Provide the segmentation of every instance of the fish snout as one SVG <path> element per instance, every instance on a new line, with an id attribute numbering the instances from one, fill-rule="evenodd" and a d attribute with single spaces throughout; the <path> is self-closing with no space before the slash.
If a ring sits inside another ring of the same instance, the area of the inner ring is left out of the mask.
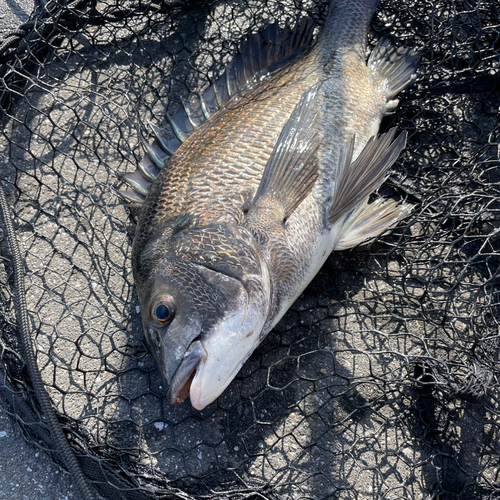
<path id="1" fill-rule="evenodd" d="M 170 387 L 181 365 L 201 334 L 201 319 L 189 310 L 190 314 L 179 314 L 174 318 L 173 322 L 165 327 L 159 327 L 151 323 L 148 316 L 146 316 L 144 329 L 147 341 L 158 366 L 159 371 L 164 383 Z"/>
<path id="2" fill-rule="evenodd" d="M 197 340 L 190 344 L 170 383 L 168 397 L 171 404 L 177 405 L 183 402 L 190 394 L 191 383 L 196 373 L 197 369 L 203 361 L 207 358 L 208 354 L 201 341 Z"/>

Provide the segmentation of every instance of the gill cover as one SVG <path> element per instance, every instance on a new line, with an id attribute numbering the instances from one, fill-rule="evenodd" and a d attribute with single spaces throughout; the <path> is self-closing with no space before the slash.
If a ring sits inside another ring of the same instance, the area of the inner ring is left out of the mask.
<path id="1" fill-rule="evenodd" d="M 155 266 L 151 267 L 151 278 L 138 286 L 145 334 L 162 374 L 170 386 L 169 395 L 172 404 L 179 404 L 189 395 L 193 406 L 201 410 L 221 394 L 262 339 L 262 329 L 267 319 L 271 293 L 269 275 L 266 263 L 254 239 L 246 229 L 232 224 L 218 224 L 213 226 L 185 228 L 172 236 L 165 254 L 157 257 Z"/>
<path id="2" fill-rule="evenodd" d="M 229 283 L 233 292 L 220 309 L 220 316 L 208 328 L 204 328 L 200 340 L 201 346 L 192 346 L 193 351 L 198 351 L 202 348 L 206 355 L 199 361 L 190 386 L 191 405 L 200 410 L 216 399 L 225 389 L 262 339 L 262 330 L 268 316 L 271 293 L 270 277 L 266 263 L 255 240 L 247 230 L 239 226 L 227 224 L 202 228 L 190 228 L 179 233 L 176 238 L 177 252 L 183 259 L 212 273 L 212 278 L 217 284 L 221 296 Z M 176 403 L 176 393 L 171 391 L 171 402 Z M 186 356 L 186 363 L 193 362 L 192 356 Z"/>

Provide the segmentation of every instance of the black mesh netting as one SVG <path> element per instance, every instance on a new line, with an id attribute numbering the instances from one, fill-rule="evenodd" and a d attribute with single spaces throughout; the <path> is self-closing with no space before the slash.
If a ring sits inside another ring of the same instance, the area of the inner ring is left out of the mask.
<path id="1" fill-rule="evenodd" d="M 39 367 L 55 408 L 88 477 L 99 484 L 105 498 L 196 498 L 341 499 L 500 498 L 499 395 L 500 224 L 499 109 L 500 6 L 494 0 L 389 0 L 382 2 L 372 24 L 372 43 L 384 35 L 423 51 L 417 83 L 402 94 L 399 109 L 383 122 L 409 131 L 408 145 L 382 192 L 402 195 L 415 205 L 413 213 L 392 232 L 368 246 L 332 255 L 317 277 L 247 363 L 223 395 L 200 413 L 186 403 L 174 408 L 167 403 L 156 368 L 144 342 L 129 256 L 134 227 L 124 203 L 115 192 L 124 186 L 118 175 L 136 169 L 149 120 L 164 127 L 166 112 L 175 112 L 181 99 L 204 89 L 222 70 L 245 35 L 277 20 L 281 23 L 307 13 L 322 23 L 326 2 L 290 0 L 234 0 L 197 2 L 84 1 L 39 3 L 32 20 L 7 39 L 0 53 L 0 92 L 2 107 L 0 146 L 1 177 L 15 215 L 16 230 L 26 268 L 27 300 Z M 34 441 L 51 450 L 52 443 L 35 400 L 20 354 L 12 303 L 12 268 L 4 238 L 1 244 L 0 359 L 4 367 L 0 383 L 3 401 Z"/>

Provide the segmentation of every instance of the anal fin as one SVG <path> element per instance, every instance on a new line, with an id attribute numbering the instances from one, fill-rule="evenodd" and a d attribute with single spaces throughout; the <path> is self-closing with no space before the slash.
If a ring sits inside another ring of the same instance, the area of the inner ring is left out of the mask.
<path id="1" fill-rule="evenodd" d="M 372 72 L 379 77 L 386 87 L 386 95 L 389 109 L 393 108 L 398 102 L 390 101 L 400 92 L 412 83 L 415 79 L 419 59 L 419 55 L 412 49 L 404 47 L 395 48 L 388 39 L 383 38 L 379 42 L 371 54 L 368 60 L 367 65 Z"/>

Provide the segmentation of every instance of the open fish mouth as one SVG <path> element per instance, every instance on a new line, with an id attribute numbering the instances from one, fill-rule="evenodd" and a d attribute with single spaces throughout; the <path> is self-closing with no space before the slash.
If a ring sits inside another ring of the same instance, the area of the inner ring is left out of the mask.
<path id="1" fill-rule="evenodd" d="M 269 287 L 252 282 L 248 284 L 236 277 L 197 265 L 196 269 L 212 284 L 217 284 L 221 293 L 215 322 L 210 308 L 205 311 L 202 306 L 197 310 L 205 319 L 202 327 L 198 322 L 188 328 L 186 319 L 178 321 L 168 340 L 176 339 L 177 342 L 162 343 L 161 348 L 160 361 L 162 374 L 169 383 L 168 396 L 169 403 L 176 406 L 189 397 L 194 408 L 201 410 L 216 399 L 233 379 L 237 370 L 253 351 L 258 342 L 267 315 L 265 305 L 268 294 L 264 293 Z M 178 339 L 183 339 L 184 343 L 180 343 Z"/>
<path id="2" fill-rule="evenodd" d="M 170 384 L 168 395 L 171 405 L 177 405 L 181 403 L 189 396 L 191 385 L 197 370 L 202 362 L 207 358 L 207 352 L 200 341 L 198 340 L 191 343 L 174 375 Z"/>

